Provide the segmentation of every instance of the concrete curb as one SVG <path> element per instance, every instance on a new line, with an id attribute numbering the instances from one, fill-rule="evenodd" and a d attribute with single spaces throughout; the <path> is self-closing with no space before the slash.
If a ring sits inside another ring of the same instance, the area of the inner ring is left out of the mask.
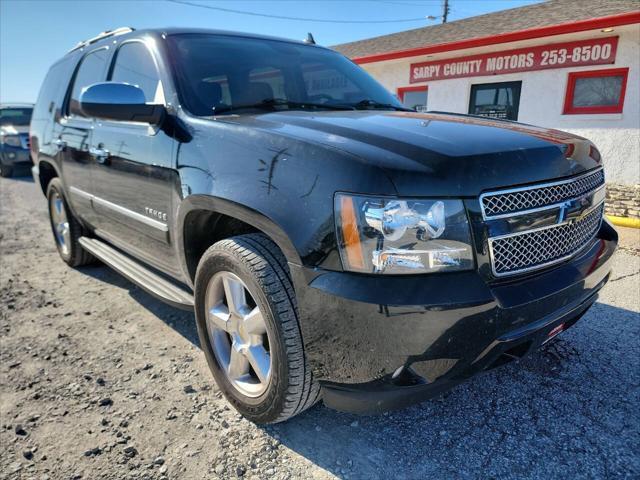
<path id="1" fill-rule="evenodd" d="M 618 226 L 634 228 L 640 228 L 640 218 L 621 217 L 615 216 L 607 215 L 607 217 L 611 223 Z"/>

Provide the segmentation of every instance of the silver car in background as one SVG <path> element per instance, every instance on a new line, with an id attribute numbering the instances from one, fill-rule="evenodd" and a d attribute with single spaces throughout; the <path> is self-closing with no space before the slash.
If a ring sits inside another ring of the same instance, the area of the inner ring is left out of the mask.
<path id="1" fill-rule="evenodd" d="M 33 109 L 33 104 L 19 104 L 0 104 L 0 175 L 3 177 L 11 177 L 17 168 L 23 166 L 31 166 L 32 163 L 30 153 L 29 126 Z"/>

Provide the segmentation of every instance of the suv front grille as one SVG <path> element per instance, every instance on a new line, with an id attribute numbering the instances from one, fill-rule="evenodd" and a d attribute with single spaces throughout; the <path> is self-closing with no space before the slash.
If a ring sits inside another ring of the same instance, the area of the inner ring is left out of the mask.
<path id="1" fill-rule="evenodd" d="M 486 193 L 480 197 L 483 215 L 485 219 L 499 218 L 529 211 L 547 208 L 578 197 L 595 190 L 604 185 L 604 176 L 603 169 L 571 179 L 540 185 Z"/>
<path id="2" fill-rule="evenodd" d="M 584 216 L 575 221 L 488 239 L 491 256 L 493 272 L 495 276 L 502 276 L 534 270 L 569 258 L 586 246 L 593 239 L 600 227 L 603 214 L 604 205 L 601 203 Z"/>

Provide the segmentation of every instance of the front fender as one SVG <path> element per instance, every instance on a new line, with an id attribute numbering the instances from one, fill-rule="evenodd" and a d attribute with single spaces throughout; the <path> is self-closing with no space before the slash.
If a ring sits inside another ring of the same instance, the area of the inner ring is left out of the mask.
<path id="1" fill-rule="evenodd" d="M 179 201 L 175 212 L 178 255 L 184 259 L 184 220 L 193 209 L 205 209 L 239 219 L 270 236 L 281 249 L 289 263 L 306 267 L 341 271 L 342 267 L 337 250 L 333 209 L 333 198 L 336 191 L 358 192 L 362 190 L 390 195 L 396 194 L 395 187 L 384 171 L 370 166 L 366 161 L 333 148 L 274 132 L 225 121 L 202 120 L 185 117 L 185 123 L 191 134 L 191 141 L 180 144 L 177 160 Z"/>
<path id="2" fill-rule="evenodd" d="M 282 228 L 267 217 L 259 212 L 246 206 L 238 204 L 229 200 L 202 194 L 196 194 L 184 198 L 180 204 L 177 211 L 175 235 L 178 254 L 185 278 L 191 282 L 191 276 L 188 271 L 186 253 L 184 232 L 185 220 L 191 212 L 202 210 L 225 215 L 239 220 L 253 227 L 269 236 L 280 248 L 288 262 L 295 265 L 301 265 L 301 259 L 296 249 Z"/>

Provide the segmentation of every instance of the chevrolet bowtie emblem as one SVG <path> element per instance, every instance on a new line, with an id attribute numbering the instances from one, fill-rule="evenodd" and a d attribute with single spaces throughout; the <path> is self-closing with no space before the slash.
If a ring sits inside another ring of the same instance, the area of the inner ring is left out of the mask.
<path id="1" fill-rule="evenodd" d="M 588 197 L 583 197 L 577 200 L 566 201 L 560 205 L 556 220 L 556 224 L 569 223 L 573 223 L 582 219 L 589 213 L 590 202 Z M 573 214 L 569 217 L 569 213 Z"/>
<path id="2" fill-rule="evenodd" d="M 564 203 L 560 205 L 557 218 L 556 221 L 557 224 L 561 224 L 567 221 L 567 213 L 569 209 L 571 206 L 571 202 L 564 202 Z"/>

